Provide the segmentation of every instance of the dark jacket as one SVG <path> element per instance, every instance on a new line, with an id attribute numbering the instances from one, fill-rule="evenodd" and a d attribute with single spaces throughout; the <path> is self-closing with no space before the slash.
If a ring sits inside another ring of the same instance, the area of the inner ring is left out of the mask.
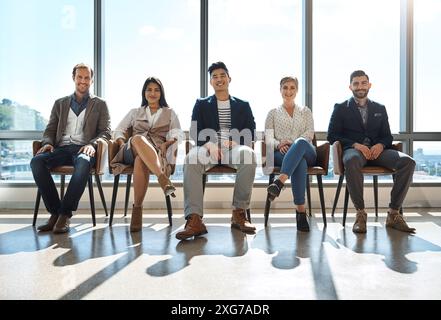
<path id="1" fill-rule="evenodd" d="M 330 120 L 327 139 L 331 144 L 336 141 L 340 141 L 344 150 L 351 148 L 353 144 L 357 142 L 362 144 L 366 137 L 370 139 L 372 146 L 378 143 L 383 144 L 387 148 L 391 148 L 393 139 L 388 121 L 388 117 L 385 106 L 372 101 L 368 99 L 368 116 L 366 128 L 364 127 L 360 113 L 353 97 L 350 99 L 340 104 L 335 104 L 333 113 Z"/>
<path id="2" fill-rule="evenodd" d="M 105 140 L 110 139 L 110 118 L 108 108 L 106 102 L 100 98 L 91 94 L 88 100 L 87 106 L 85 111 L 83 133 L 86 140 L 96 148 L 97 146 L 97 139 L 101 138 Z M 49 144 L 57 147 L 61 140 L 66 128 L 67 122 L 72 96 L 68 96 L 56 100 L 52 109 L 49 121 L 43 135 L 42 145 Z"/>
<path id="3" fill-rule="evenodd" d="M 204 98 L 197 99 L 197 100 L 193 109 L 192 118 L 192 124 L 190 130 L 190 138 L 196 142 L 199 147 L 210 141 L 216 143 L 218 138 L 214 135 L 208 136 L 205 134 L 200 135 L 200 132 L 204 129 L 212 129 L 213 133 L 220 130 L 217 100 L 216 96 L 215 95 Z M 231 129 L 237 129 L 239 132 L 247 128 L 250 133 L 253 142 L 255 139 L 255 129 L 256 127 L 252 111 L 248 102 L 239 99 L 234 97 L 230 96 L 231 120 Z M 245 141 L 242 136 L 239 141 L 235 141 L 242 145 L 251 143 L 251 141 Z M 199 136 L 201 140 L 197 140 Z"/>

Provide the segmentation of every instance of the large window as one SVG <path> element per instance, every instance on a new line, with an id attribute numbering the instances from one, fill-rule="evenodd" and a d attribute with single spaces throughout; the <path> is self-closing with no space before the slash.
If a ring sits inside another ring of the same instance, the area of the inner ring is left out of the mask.
<path id="1" fill-rule="evenodd" d="M 73 93 L 74 87 L 71 74 L 73 67 L 76 63 L 83 62 L 93 65 L 93 1 L 83 0 L 72 1 L 48 0 L 28 0 L 24 1 L 8 0 L 1 0 L 0 15 L 0 41 L 1 45 L 0 56 L 0 130 L 43 130 L 49 117 L 54 101 L 58 98 Z"/>
<path id="2" fill-rule="evenodd" d="M 440 127 L 438 117 L 434 116 L 440 113 L 439 92 L 441 85 L 441 65 L 438 60 L 441 55 L 441 42 L 437 40 L 441 38 L 441 1 L 437 0 L 427 0 L 425 1 L 414 1 L 414 14 L 415 38 L 414 42 L 415 46 L 414 53 L 415 57 L 414 70 L 414 107 L 414 127 L 415 131 L 432 132 L 436 131 L 440 133 Z"/>
<path id="3" fill-rule="evenodd" d="M 301 82 L 302 77 L 302 9 L 300 0 L 288 1 L 254 0 L 222 0 L 209 1 L 209 26 L 208 65 L 216 61 L 224 61 L 229 69 L 232 80 L 230 87 L 231 95 L 249 101 L 256 121 L 257 130 L 264 130 L 265 117 L 269 111 L 282 103 L 279 88 L 280 79 L 286 75 L 297 76 Z M 300 91 L 295 102 L 302 104 L 302 95 Z M 214 94 L 210 85 L 210 94 Z M 302 83 L 299 90 L 303 90 Z"/>
<path id="4" fill-rule="evenodd" d="M 368 96 L 373 100 L 385 105 L 387 109 L 392 132 L 396 134 L 399 130 L 399 122 L 400 48 L 400 0 L 373 0 L 369 1 L 359 0 L 314 0 L 313 17 L 313 102 L 315 125 L 317 131 L 327 131 L 330 118 L 334 104 L 342 102 L 352 95 L 349 89 L 349 77 L 352 71 L 362 69 L 368 74 L 373 85 Z"/>
<path id="5" fill-rule="evenodd" d="M 431 142 L 427 141 L 423 142 L 417 141 L 419 142 L 414 142 L 414 147 L 413 156 L 416 162 L 416 165 L 414 177 L 414 182 L 441 182 L 441 142 Z"/>
<path id="6" fill-rule="evenodd" d="M 0 7 L 0 130 L 43 130 L 46 126 L 54 101 L 59 98 L 74 93 L 74 85 L 71 77 L 73 66 L 77 63 L 82 62 L 93 65 L 93 1 L 83 0 L 72 1 L 48 0 L 28 0 L 24 1 L 6 0 L 0 0 Z M 32 141 L 2 140 L 0 158 L 0 180 L 32 180 L 29 164 L 32 154 Z"/>
<path id="7" fill-rule="evenodd" d="M 200 95 L 200 80 L 199 76 L 200 66 L 199 39 L 200 21 L 200 6 L 198 0 L 190 1 L 175 0 L 161 1 L 149 1 L 129 0 L 125 1 L 105 1 L 105 66 L 104 95 L 108 103 L 112 118 L 112 128 L 116 127 L 120 121 L 130 109 L 139 107 L 141 103 L 143 83 L 148 76 L 157 76 L 164 85 L 166 98 L 169 105 L 177 111 L 183 130 L 188 130 L 190 126 L 192 108 L 196 100 Z"/>

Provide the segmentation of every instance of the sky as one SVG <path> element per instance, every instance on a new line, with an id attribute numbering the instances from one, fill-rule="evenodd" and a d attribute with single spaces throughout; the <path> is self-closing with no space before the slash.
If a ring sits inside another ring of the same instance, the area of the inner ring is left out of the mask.
<path id="1" fill-rule="evenodd" d="M 199 38 L 200 9 L 199 0 L 176 0 L 154 1 L 127 0 L 105 2 L 105 43 L 104 64 L 105 72 L 104 97 L 108 103 L 114 128 L 130 109 L 140 106 L 142 85 L 146 77 L 154 75 L 163 81 L 168 102 L 178 113 L 183 129 L 188 130 L 192 107 L 200 94 Z M 313 83 L 313 106 L 316 131 L 326 131 L 333 105 L 349 98 L 349 74 L 356 69 L 363 69 L 369 74 L 373 85 L 370 94 L 371 99 L 387 105 L 392 131 L 397 134 L 399 127 L 399 98 L 400 0 L 372 0 L 368 2 L 360 0 L 321 0 L 314 2 Z M 36 109 L 47 119 L 55 99 L 72 93 L 74 88 L 71 76 L 72 66 L 78 62 L 93 64 L 93 1 L 87 0 L 0 0 L 0 99 L 8 98 Z M 303 105 L 302 42 L 301 0 L 223 0 L 209 1 L 209 63 L 220 60 L 227 64 L 232 78 L 230 94 L 249 101 L 254 112 L 258 130 L 263 130 L 266 114 L 281 103 L 279 81 L 285 75 L 297 76 L 301 82 L 296 102 Z M 440 87 L 441 64 L 435 63 L 441 55 L 441 43 L 432 39 L 441 39 L 441 0 L 415 1 L 415 81 L 416 129 L 422 131 L 439 131 L 437 119 L 439 104 L 436 94 Z"/>

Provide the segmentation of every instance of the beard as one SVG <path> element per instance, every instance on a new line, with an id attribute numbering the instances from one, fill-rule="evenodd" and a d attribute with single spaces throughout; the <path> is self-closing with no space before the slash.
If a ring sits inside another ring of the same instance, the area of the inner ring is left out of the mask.
<path id="1" fill-rule="evenodd" d="M 354 90 L 352 91 L 355 98 L 361 99 L 366 98 L 369 92 L 369 89 L 365 89 L 367 90 Z"/>

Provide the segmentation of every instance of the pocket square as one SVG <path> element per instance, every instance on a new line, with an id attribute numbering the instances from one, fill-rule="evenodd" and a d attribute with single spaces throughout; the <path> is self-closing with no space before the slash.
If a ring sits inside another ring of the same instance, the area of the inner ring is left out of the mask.
<path id="1" fill-rule="evenodd" d="M 381 117 L 382 115 L 382 113 L 376 113 L 375 112 L 374 117 Z"/>

